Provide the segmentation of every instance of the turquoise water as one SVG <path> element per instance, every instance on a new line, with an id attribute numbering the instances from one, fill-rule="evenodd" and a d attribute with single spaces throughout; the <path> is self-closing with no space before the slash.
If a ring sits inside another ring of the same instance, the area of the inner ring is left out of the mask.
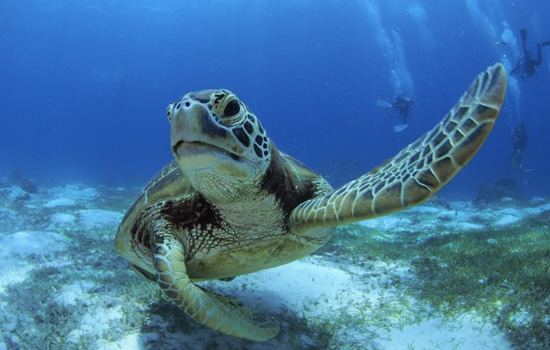
<path id="1" fill-rule="evenodd" d="M 378 165 L 433 126 L 446 113 L 477 73 L 499 60 L 513 67 L 522 54 L 519 28 L 528 28 L 527 48 L 535 54 L 535 43 L 550 39 L 547 2 L 535 1 L 520 5 L 513 1 L 463 1 L 437 4 L 427 1 L 148 1 L 4 1 L 0 4 L 0 72 L 2 139 L 0 172 L 6 175 L 16 169 L 41 182 L 74 179 L 94 183 L 143 185 L 171 156 L 168 144 L 169 127 L 164 115 L 165 106 L 186 92 L 210 88 L 228 88 L 240 96 L 262 121 L 277 146 L 326 175 L 334 184 L 340 184 Z M 502 176 L 514 177 L 529 195 L 547 195 L 550 164 L 546 153 L 549 122 L 548 90 L 550 67 L 546 46 L 539 72 L 527 81 L 511 80 L 505 107 L 491 139 L 466 171 L 447 188 L 447 196 L 471 198 L 481 182 L 489 183 Z M 400 93 L 412 97 L 416 102 L 411 109 L 408 128 L 397 134 L 392 129 L 398 121 L 389 110 L 376 106 L 377 99 L 391 100 Z M 510 159 L 512 130 L 519 122 L 526 122 L 529 138 L 525 161 L 528 172 L 523 175 L 513 170 Z"/>

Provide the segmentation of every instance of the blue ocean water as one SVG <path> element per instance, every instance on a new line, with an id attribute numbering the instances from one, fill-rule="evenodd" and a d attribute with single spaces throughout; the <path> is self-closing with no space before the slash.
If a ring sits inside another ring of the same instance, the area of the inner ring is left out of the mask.
<path id="1" fill-rule="evenodd" d="M 512 68 L 521 56 L 520 28 L 528 29 L 528 48 L 535 53 L 535 43 L 550 39 L 550 7 L 547 0 L 514 1 L 502 0 L 429 1 L 425 0 L 298 1 L 144 0 L 109 1 L 73 0 L 2 0 L 0 4 L 0 177 L 17 169 L 40 184 L 59 181 L 76 181 L 117 185 L 142 185 L 172 158 L 169 147 L 169 126 L 164 113 L 167 104 L 189 91 L 211 88 L 228 88 L 237 94 L 257 115 L 278 147 L 324 174 L 334 185 L 341 184 L 375 167 L 428 130 L 442 118 L 477 74 L 498 60 Z M 447 198 L 472 199 L 480 183 L 489 183 L 502 176 L 514 178 L 525 196 L 549 196 L 550 150 L 550 47 L 546 47 L 538 73 L 526 81 L 511 78 L 506 103 L 492 135 L 476 157 L 442 192 Z M 407 129 L 397 134 L 392 130 L 397 121 L 388 110 L 376 105 L 377 98 L 391 101 L 399 93 L 414 98 Z M 526 123 L 529 138 L 525 161 L 526 172 L 520 173 L 511 166 L 512 129 L 521 122 Z"/>

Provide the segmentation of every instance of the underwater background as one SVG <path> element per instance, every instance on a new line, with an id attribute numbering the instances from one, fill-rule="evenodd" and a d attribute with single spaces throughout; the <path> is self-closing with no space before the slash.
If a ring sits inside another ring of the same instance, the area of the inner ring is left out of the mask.
<path id="1" fill-rule="evenodd" d="M 219 0 L 103 0 L 0 0 L 0 350 L 25 349 L 197 349 L 478 350 L 550 350 L 550 45 L 542 47 L 542 61 L 537 72 L 526 80 L 510 75 L 506 101 L 491 135 L 473 160 L 432 200 L 405 211 L 337 228 L 331 240 L 316 252 L 290 264 L 235 278 L 232 282 L 202 281 L 200 287 L 231 297 L 277 320 L 282 331 L 266 343 L 234 338 L 198 324 L 163 297 L 158 285 L 139 278 L 114 248 L 114 237 L 122 218 L 148 180 L 172 158 L 165 107 L 189 91 L 216 88 L 231 89 L 254 111 L 276 145 L 326 177 L 336 187 L 374 168 L 432 128 L 446 114 L 477 75 L 495 62 L 502 62 L 510 72 L 523 57 L 520 29 L 527 29 L 527 49 L 536 56 L 536 44 L 550 40 L 549 0 L 468 0 L 446 1 L 410 0 L 223 1 Z M 393 131 L 403 122 L 379 101 L 392 102 L 399 95 L 413 99 L 406 129 Z M 523 124 L 527 133 L 516 137 Z"/>
<path id="2" fill-rule="evenodd" d="M 521 57 L 520 27 L 528 30 L 527 48 L 536 54 L 535 43 L 550 39 L 550 19 L 548 1 L 471 0 L 438 2 L 428 1 L 330 1 L 174 1 L 85 1 L 5 0 L 0 3 L 0 117 L 0 174 L 4 176 L 16 170 L 40 184 L 68 181 L 113 185 L 143 185 L 172 157 L 169 148 L 169 126 L 164 113 L 167 104 L 189 91 L 213 88 L 230 88 L 255 112 L 278 147 L 323 174 L 334 185 L 339 185 L 373 168 L 424 133 L 444 116 L 476 75 L 494 62 L 502 61 L 511 69 Z M 514 178 L 524 196 L 547 196 L 550 191 L 549 133 L 550 129 L 550 47 L 545 47 L 539 72 L 528 80 L 510 79 L 506 103 L 492 135 L 473 161 L 441 192 L 447 198 L 472 199 L 481 183 L 490 184 L 502 176 Z M 414 99 L 407 129 L 396 134 L 392 128 L 398 121 L 390 111 L 376 105 L 377 98 L 391 101 L 399 93 Z M 524 121 L 529 136 L 525 157 L 526 172 L 517 172 L 511 165 L 512 129 Z"/>

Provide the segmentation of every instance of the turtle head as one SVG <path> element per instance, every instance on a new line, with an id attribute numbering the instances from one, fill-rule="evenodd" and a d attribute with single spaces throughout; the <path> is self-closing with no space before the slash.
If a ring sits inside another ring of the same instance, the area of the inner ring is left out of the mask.
<path id="1" fill-rule="evenodd" d="M 171 149 L 176 160 L 194 188 L 206 197 L 217 200 L 232 200 L 246 189 L 248 191 L 259 187 L 260 182 L 270 163 L 272 146 L 267 134 L 256 117 L 237 96 L 227 90 L 205 90 L 187 94 L 167 107 L 167 116 L 171 124 Z"/>

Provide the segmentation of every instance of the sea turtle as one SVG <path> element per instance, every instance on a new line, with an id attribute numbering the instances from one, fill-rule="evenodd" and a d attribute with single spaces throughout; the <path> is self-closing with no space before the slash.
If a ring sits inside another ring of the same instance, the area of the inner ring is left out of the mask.
<path id="1" fill-rule="evenodd" d="M 434 128 L 377 168 L 335 190 L 319 175 L 295 159 L 277 149 L 256 117 L 240 99 L 228 90 L 208 90 L 189 93 L 168 106 L 166 113 L 171 125 L 171 149 L 175 159 L 163 168 L 147 185 L 123 218 L 116 236 L 116 249 L 144 276 L 158 283 L 165 296 L 196 321 L 226 334 L 253 340 L 267 340 L 277 335 L 280 327 L 270 318 L 261 316 L 235 300 L 210 292 L 195 284 L 196 281 L 216 279 L 229 280 L 237 276 L 285 264 L 310 254 L 328 241 L 336 226 L 388 214 L 423 202 L 450 180 L 474 155 L 491 131 L 504 99 L 507 77 L 503 66 L 497 63 L 478 76 L 447 115 Z"/>

